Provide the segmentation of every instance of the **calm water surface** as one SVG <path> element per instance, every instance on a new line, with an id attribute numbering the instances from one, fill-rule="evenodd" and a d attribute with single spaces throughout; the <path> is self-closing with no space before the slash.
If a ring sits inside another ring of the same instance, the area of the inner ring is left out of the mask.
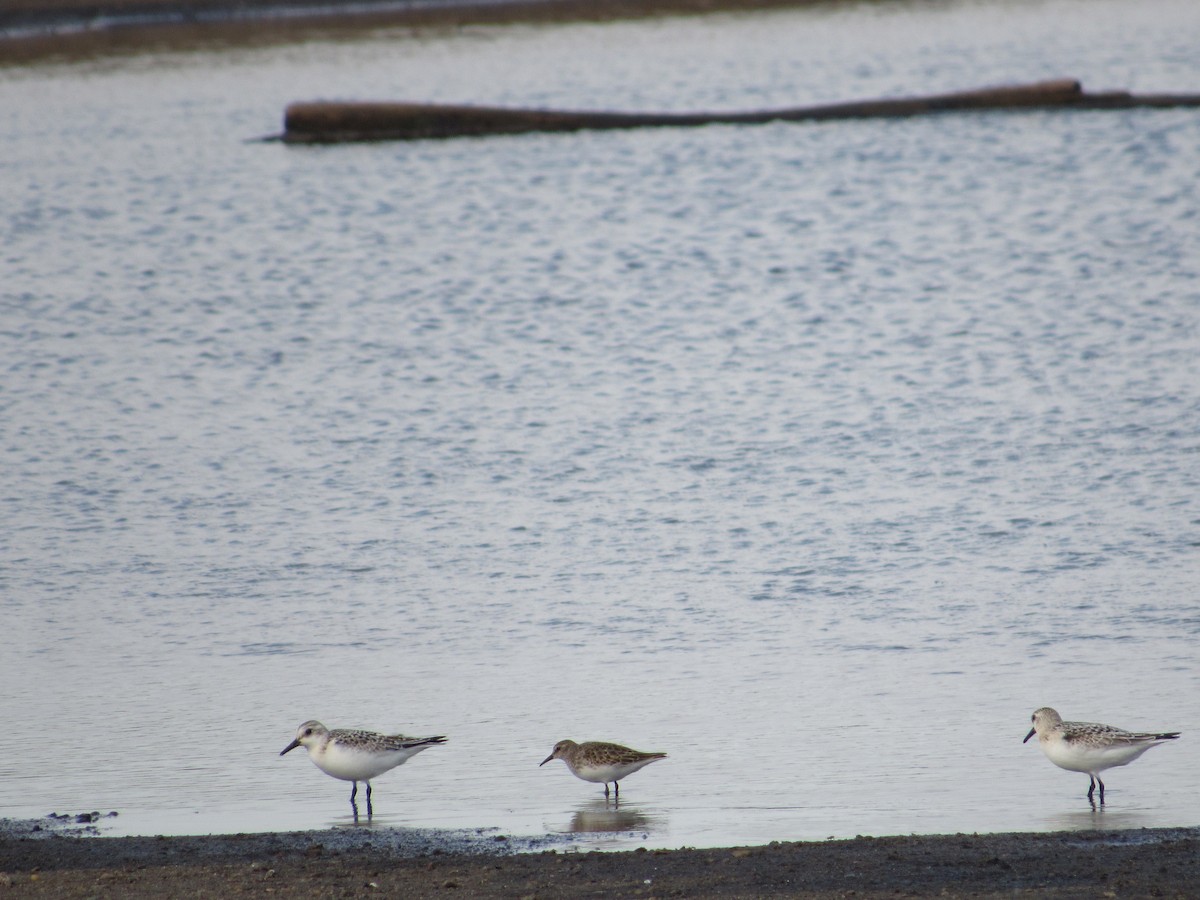
<path id="1" fill-rule="evenodd" d="M 302 149 L 251 140 L 278 131 L 286 102 L 323 98 L 444 100 L 626 109 L 741 109 L 962 88 L 1069 75 L 1092 87 L 1200 93 L 1200 6 L 1186 0 L 873 5 L 609 24 L 361 34 L 359 40 L 0 69 L 0 683 L 0 715 L 14 733 L 0 762 L 0 817 L 117 810 L 106 834 L 314 829 L 349 822 L 348 785 L 328 779 L 299 754 L 277 757 L 303 719 L 451 738 L 375 783 L 377 825 L 580 833 L 581 846 L 696 846 L 862 834 L 1196 825 L 1200 728 L 1200 117 L 1195 110 L 962 116 L 904 121 L 636 131 Z M 1084 776 L 1059 771 L 1022 739 L 1039 705 L 1132 728 L 1181 729 L 1185 738 L 1108 777 L 1109 808 L 1089 809 Z M 671 756 L 628 780 L 618 809 L 544 756 L 563 737 L 616 740 Z"/>

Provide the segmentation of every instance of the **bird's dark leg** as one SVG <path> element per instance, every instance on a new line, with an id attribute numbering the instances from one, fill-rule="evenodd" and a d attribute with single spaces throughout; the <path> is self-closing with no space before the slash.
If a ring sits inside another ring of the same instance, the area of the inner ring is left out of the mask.
<path id="1" fill-rule="evenodd" d="M 1105 786 L 1102 780 L 1098 776 L 1096 779 L 1099 784 L 1100 792 L 1100 805 L 1103 806 L 1105 802 Z"/>
<path id="2" fill-rule="evenodd" d="M 619 783 L 615 781 L 614 782 L 614 791 L 615 795 L 619 797 Z"/>
<path id="3" fill-rule="evenodd" d="M 367 813 L 369 819 L 373 814 L 372 799 L 372 788 L 370 782 L 366 782 L 367 787 L 366 791 L 367 801 Z"/>
<path id="4" fill-rule="evenodd" d="M 607 781 L 604 784 L 605 797 L 608 798 L 610 794 L 610 792 Z"/>
<path id="5" fill-rule="evenodd" d="M 355 780 L 352 784 L 352 792 L 350 798 L 351 804 L 356 804 L 357 787 L 357 783 Z"/>
<path id="6" fill-rule="evenodd" d="M 1095 780 L 1094 776 L 1089 775 L 1090 783 L 1089 790 L 1087 794 L 1087 798 L 1092 802 L 1095 789 Z"/>

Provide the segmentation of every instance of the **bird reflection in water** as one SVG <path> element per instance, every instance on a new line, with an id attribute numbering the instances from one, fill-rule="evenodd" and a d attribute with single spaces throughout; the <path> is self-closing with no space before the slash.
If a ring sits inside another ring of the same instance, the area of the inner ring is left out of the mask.
<path id="1" fill-rule="evenodd" d="M 621 803 L 619 800 L 611 801 L 601 799 L 587 802 L 576 810 L 566 830 L 571 833 L 613 833 L 633 831 L 656 831 L 662 828 L 662 817 L 648 814 L 637 807 Z"/>

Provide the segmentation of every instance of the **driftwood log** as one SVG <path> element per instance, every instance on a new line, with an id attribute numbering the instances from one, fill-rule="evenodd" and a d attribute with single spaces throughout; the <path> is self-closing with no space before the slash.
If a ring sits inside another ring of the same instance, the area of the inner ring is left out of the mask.
<path id="1" fill-rule="evenodd" d="M 466 136 L 648 127 L 675 127 L 714 124 L 758 124 L 776 121 L 813 121 L 912 116 L 951 112 L 1044 109 L 1124 109 L 1138 107 L 1200 107 L 1200 95 L 1134 95 L 1127 92 L 1086 93 L 1073 78 L 1049 81 L 911 98 L 866 100 L 808 107 L 746 112 L 706 113 L 636 113 L 547 110 L 461 105 L 373 102 L 300 102 L 287 106 L 282 141 L 302 144 L 392 140 L 439 139 Z"/>

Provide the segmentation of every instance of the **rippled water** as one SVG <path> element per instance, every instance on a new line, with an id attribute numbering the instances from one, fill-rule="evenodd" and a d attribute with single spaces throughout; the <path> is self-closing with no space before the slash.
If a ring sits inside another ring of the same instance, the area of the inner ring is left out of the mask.
<path id="1" fill-rule="evenodd" d="M 362 34 L 356 41 L 0 69 L 0 511 L 1 715 L 15 733 L 0 763 L 0 816 L 118 810 L 106 833 L 284 830 L 349 822 L 348 792 L 297 754 L 277 758 L 303 719 L 451 737 L 375 784 L 376 824 L 581 833 L 584 846 L 704 845 L 881 833 L 1195 825 L 1200 549 L 1200 118 L 1195 111 L 996 114 L 893 121 L 590 133 L 303 149 L 249 140 L 278 130 L 283 105 L 302 98 L 423 99 L 630 109 L 741 109 L 953 89 L 1071 74 L 1093 89 L 1200 92 L 1200 7 L 1187 1 L 873 5 L 593 25 Z M 1090 811 L 1083 776 L 1057 771 L 1024 737 L 1032 709 L 1050 703 L 1069 717 L 1185 732 L 1183 740 L 1109 776 L 1109 809 Z M 615 739 L 671 757 L 628 779 L 619 809 L 544 756 L 563 737 Z"/>

